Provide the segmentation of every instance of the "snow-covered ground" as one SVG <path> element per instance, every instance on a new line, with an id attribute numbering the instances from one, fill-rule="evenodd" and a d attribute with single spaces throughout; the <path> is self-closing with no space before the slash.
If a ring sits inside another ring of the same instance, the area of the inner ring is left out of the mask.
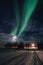
<path id="1" fill-rule="evenodd" d="M 39 50 L 41 51 L 36 51 L 38 55 L 38 56 L 43 63 L 43 51 Z"/>

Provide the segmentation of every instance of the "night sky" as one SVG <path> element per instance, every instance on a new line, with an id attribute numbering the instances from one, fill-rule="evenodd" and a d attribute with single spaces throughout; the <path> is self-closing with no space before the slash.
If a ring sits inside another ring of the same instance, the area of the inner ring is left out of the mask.
<path id="1" fill-rule="evenodd" d="M 31 41 L 37 41 L 35 42 L 39 41 L 43 41 L 43 0 L 39 0 L 39 1 L 34 11 L 31 16 L 31 19 L 28 21 L 30 21 L 27 26 L 22 35 L 21 36 L 23 39 Z M 16 26 L 16 20 L 15 17 L 16 19 L 15 14 L 15 1 L 13 0 L 0 0 L 0 33 L 10 34 L 12 30 L 12 28 Z M 23 2 L 26 0 L 22 1 L 24 0 L 18 0 L 19 6 L 20 17 L 20 21 L 21 21 L 22 13 Z M 20 27 L 22 22 L 18 23 L 20 24 L 19 27 L 17 34 L 18 34 Z"/>

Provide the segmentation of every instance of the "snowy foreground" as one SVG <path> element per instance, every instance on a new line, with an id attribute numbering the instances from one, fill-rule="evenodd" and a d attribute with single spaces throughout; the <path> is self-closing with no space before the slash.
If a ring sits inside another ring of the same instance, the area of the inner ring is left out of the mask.
<path id="1" fill-rule="evenodd" d="M 43 65 L 43 51 L 39 51 L 33 50 L 29 51 L 31 50 L 21 50 L 9 49 L 0 49 L 0 65 Z"/>

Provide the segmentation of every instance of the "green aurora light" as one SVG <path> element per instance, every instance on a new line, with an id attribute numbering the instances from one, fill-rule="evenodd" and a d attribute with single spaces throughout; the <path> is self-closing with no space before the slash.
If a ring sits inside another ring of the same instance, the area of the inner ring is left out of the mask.
<path id="1" fill-rule="evenodd" d="M 16 26 L 14 27 L 13 28 L 11 32 L 11 34 L 17 35 L 18 27 L 19 27 L 20 17 L 19 8 L 18 4 L 18 0 L 13 1 L 15 2 L 15 10 L 16 22 Z"/>
<path id="2" fill-rule="evenodd" d="M 35 9 L 38 2 L 38 0 L 24 0 L 24 3 L 22 16 L 22 25 L 18 35 L 19 36 L 24 32 L 25 28 L 26 28 L 31 16 Z"/>
<path id="3" fill-rule="evenodd" d="M 18 33 L 18 36 L 24 35 L 23 34 L 28 24 L 32 14 L 33 14 L 34 11 L 38 3 L 38 0 L 24 0 L 23 4 L 22 13 L 22 17 L 20 18 L 20 13 L 18 0 L 15 0 L 15 8 L 14 6 L 15 10 L 14 8 L 15 12 L 16 17 L 15 15 L 16 20 L 16 24 L 12 29 L 11 34 L 17 35 L 17 31 Z M 21 20 L 21 27 L 20 24 L 20 20 Z M 20 29 L 19 29 L 19 25 L 20 27 Z M 19 33 L 18 31 L 19 30 Z"/>

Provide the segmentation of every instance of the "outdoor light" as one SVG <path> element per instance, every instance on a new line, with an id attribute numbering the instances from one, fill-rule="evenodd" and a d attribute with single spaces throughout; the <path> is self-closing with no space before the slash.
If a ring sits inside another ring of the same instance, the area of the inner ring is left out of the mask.
<path id="1" fill-rule="evenodd" d="M 35 47 L 35 44 L 33 43 L 30 45 L 33 47 Z"/>
<path id="2" fill-rule="evenodd" d="M 38 49 L 38 47 L 36 43 L 31 43 L 29 47 L 29 49 Z"/>

